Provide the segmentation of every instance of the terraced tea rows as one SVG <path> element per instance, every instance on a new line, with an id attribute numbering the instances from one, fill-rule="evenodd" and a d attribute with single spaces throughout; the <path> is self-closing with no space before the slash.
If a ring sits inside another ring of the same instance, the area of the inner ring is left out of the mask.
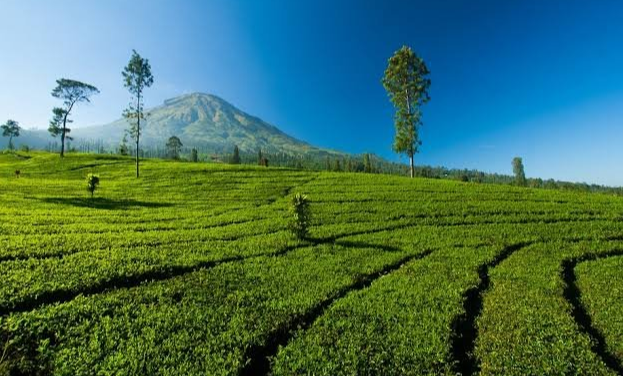
<path id="1" fill-rule="evenodd" d="M 165 375 L 306 374 L 310 375 L 531 374 L 621 374 L 623 331 L 621 260 L 623 245 L 623 199 L 612 196 L 361 174 L 320 173 L 256 167 L 145 161 L 141 179 L 132 178 L 130 159 L 73 154 L 61 161 L 54 155 L 35 153 L 29 156 L 0 155 L 0 374 L 90 375 L 94 374 Z M 297 191 L 310 196 L 314 217 L 309 240 L 297 240 L 288 230 L 288 198 Z M 88 172 L 99 173 L 102 182 L 94 200 L 88 198 L 83 179 Z M 21 169 L 21 178 L 12 177 L 14 169 Z"/>

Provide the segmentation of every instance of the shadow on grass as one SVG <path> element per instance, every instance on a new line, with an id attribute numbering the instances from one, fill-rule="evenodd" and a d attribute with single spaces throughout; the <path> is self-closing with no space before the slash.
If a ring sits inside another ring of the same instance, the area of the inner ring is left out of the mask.
<path id="1" fill-rule="evenodd" d="M 119 210 L 131 208 L 161 208 L 174 206 L 169 203 L 145 202 L 131 199 L 121 200 L 115 200 L 106 198 L 98 197 L 91 198 L 87 197 L 82 198 L 70 197 L 66 198 L 58 197 L 53 197 L 38 199 L 43 202 L 56 204 L 69 205 L 79 207 L 114 210 Z"/>

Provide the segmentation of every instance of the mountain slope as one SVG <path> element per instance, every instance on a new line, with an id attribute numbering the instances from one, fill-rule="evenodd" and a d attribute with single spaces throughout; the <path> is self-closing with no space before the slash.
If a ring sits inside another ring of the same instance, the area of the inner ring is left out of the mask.
<path id="1" fill-rule="evenodd" d="M 215 151 L 231 151 L 236 144 L 242 151 L 254 152 L 260 149 L 272 152 L 283 152 L 291 154 L 342 154 L 337 152 L 315 147 L 286 134 L 274 126 L 244 112 L 217 96 L 200 93 L 195 93 L 166 100 L 163 105 L 148 110 L 142 137 L 142 145 L 146 147 L 164 147 L 167 139 L 174 135 L 180 138 L 185 146 L 206 147 Z M 77 129 L 72 132 L 72 136 L 77 140 L 102 140 L 107 146 L 115 146 L 119 144 L 128 125 L 124 119 L 120 119 L 110 124 Z"/>

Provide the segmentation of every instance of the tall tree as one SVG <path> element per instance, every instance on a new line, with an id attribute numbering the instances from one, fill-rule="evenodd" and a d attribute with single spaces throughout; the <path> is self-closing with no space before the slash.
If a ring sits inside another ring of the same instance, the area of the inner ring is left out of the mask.
<path id="1" fill-rule="evenodd" d="M 234 146 L 234 147 L 232 159 L 231 163 L 234 164 L 240 164 L 241 160 L 240 159 L 239 149 L 237 145 Z"/>
<path id="2" fill-rule="evenodd" d="M 63 100 L 63 106 L 53 108 L 53 116 L 48 130 L 53 137 L 60 135 L 61 141 L 61 149 L 60 156 L 63 157 L 65 150 L 65 139 L 72 139 L 66 135 L 70 134 L 71 129 L 67 128 L 67 124 L 72 122 L 69 117 L 75 105 L 82 102 L 90 102 L 90 97 L 99 93 L 99 90 L 93 86 L 79 81 L 63 78 L 56 81 L 57 85 L 50 94 L 54 97 Z"/>
<path id="3" fill-rule="evenodd" d="M 9 137 L 8 148 L 9 150 L 13 150 L 14 147 L 12 141 L 13 137 L 19 137 L 21 129 L 18 122 L 14 120 L 9 119 L 6 123 L 0 126 L 0 129 L 2 129 L 2 137 Z"/>
<path id="4" fill-rule="evenodd" d="M 171 136 L 168 140 L 166 144 L 166 147 L 169 157 L 173 159 L 179 159 L 179 155 L 182 147 L 183 147 L 183 145 L 180 139 L 176 136 Z"/>
<path id="5" fill-rule="evenodd" d="M 522 186 L 526 186 L 526 180 L 522 158 L 518 157 L 514 157 L 512 161 L 513 172 L 515 176 L 515 181 L 517 185 Z"/>
<path id="6" fill-rule="evenodd" d="M 368 153 L 365 153 L 363 157 L 364 163 L 364 172 L 367 173 L 371 173 L 372 171 L 372 166 L 370 156 Z"/>
<path id="7" fill-rule="evenodd" d="M 402 46 L 389 60 L 382 82 L 396 110 L 395 121 L 396 134 L 393 148 L 395 152 L 407 154 L 410 161 L 410 175 L 413 179 L 415 174 L 414 163 L 414 154 L 418 152 L 418 148 L 421 144 L 418 128 L 422 123 L 421 106 L 430 100 L 428 92 L 431 82 L 428 77 L 429 71 L 423 59 L 419 57 L 408 46 Z"/>
<path id="8" fill-rule="evenodd" d="M 153 76 L 151 72 L 151 67 L 148 60 L 143 58 L 134 49 L 128 65 L 124 69 L 122 73 L 124 85 L 132 95 L 132 99 L 126 109 L 124 110 L 123 115 L 130 124 L 129 134 L 136 143 L 136 177 L 139 178 L 139 157 L 141 129 L 141 120 L 145 118 L 144 112 L 143 95 L 144 89 L 150 87 L 153 83 Z"/>

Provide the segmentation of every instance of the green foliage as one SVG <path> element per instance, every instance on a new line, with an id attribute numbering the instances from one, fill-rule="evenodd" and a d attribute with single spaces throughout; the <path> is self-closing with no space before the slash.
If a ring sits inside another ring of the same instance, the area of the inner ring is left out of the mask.
<path id="1" fill-rule="evenodd" d="M 363 158 L 364 168 L 364 172 L 367 173 L 372 173 L 373 170 L 371 161 L 370 154 L 366 153 Z"/>
<path id="2" fill-rule="evenodd" d="M 462 292 L 476 284 L 478 276 L 476 272 L 478 265 L 494 255 L 500 249 L 490 248 L 478 253 L 469 247 L 461 248 L 447 247 L 422 259 L 409 262 L 397 271 L 379 279 L 367 289 L 361 290 L 348 295 L 331 306 L 309 330 L 300 333 L 290 344 L 279 351 L 274 363 L 274 375 L 312 374 L 316 375 L 357 374 L 386 375 L 454 375 L 452 364 L 443 360 L 452 358 L 451 348 L 447 345 L 452 335 L 452 320 L 462 312 Z"/>
<path id="3" fill-rule="evenodd" d="M 310 202 L 308 196 L 297 192 L 291 199 L 290 204 L 291 221 L 289 227 L 293 234 L 300 239 L 306 239 L 309 234 L 309 228 L 311 220 L 311 213 Z"/>
<path id="4" fill-rule="evenodd" d="M 8 148 L 9 150 L 13 150 L 14 146 L 12 142 L 12 138 L 19 137 L 21 129 L 18 122 L 14 120 L 8 119 L 6 123 L 0 126 L 0 129 L 2 129 L 2 137 L 9 137 Z"/>
<path id="5" fill-rule="evenodd" d="M 89 173 L 86 178 L 87 186 L 87 191 L 91 193 L 91 197 L 93 197 L 95 191 L 99 185 L 100 181 L 100 180 L 99 176 L 92 173 Z"/>
<path id="6" fill-rule="evenodd" d="M 258 164 L 259 166 L 268 167 L 268 158 L 264 155 L 263 154 L 261 148 L 258 152 Z"/>
<path id="7" fill-rule="evenodd" d="M 49 124 L 48 132 L 54 137 L 64 134 L 66 139 L 71 140 L 71 137 L 67 135 L 72 131 L 66 125 L 74 121 L 66 118 L 66 111 L 62 108 L 56 107 L 52 109 L 53 116 Z"/>
<path id="8" fill-rule="evenodd" d="M 515 177 L 515 183 L 519 186 L 526 186 L 526 180 L 522 158 L 518 157 L 514 157 L 512 161 L 513 173 Z"/>
<path id="9" fill-rule="evenodd" d="M 341 163 L 340 165 L 340 161 L 341 160 L 337 159 L 335 161 L 334 169 L 332 169 L 336 172 L 341 172 L 342 170 Z"/>
<path id="10" fill-rule="evenodd" d="M 198 150 L 195 148 L 194 147 L 191 151 L 191 161 L 195 163 L 198 162 Z"/>
<path id="11" fill-rule="evenodd" d="M 422 122 L 421 106 L 430 100 L 428 92 L 431 82 L 428 77 L 429 71 L 423 59 L 416 55 L 410 47 L 404 46 L 389 59 L 382 83 L 388 93 L 390 100 L 396 109 L 395 122 L 396 134 L 393 147 L 394 151 L 405 154 L 410 158 L 411 177 L 414 177 L 414 170 L 413 157 L 421 143 L 418 129 Z"/>
<path id="12" fill-rule="evenodd" d="M 132 98 L 127 108 L 123 111 L 123 116 L 130 125 L 128 132 L 136 144 L 136 177 L 139 178 L 139 166 L 140 138 L 142 131 L 141 124 L 141 120 L 145 119 L 144 108 L 144 89 L 150 87 L 154 81 L 150 65 L 148 59 L 142 58 L 134 49 L 130 60 L 122 72 L 124 86 L 131 94 Z"/>
<path id="13" fill-rule="evenodd" d="M 560 234 L 553 234 L 554 239 L 548 243 L 540 242 L 518 251 L 490 272 L 493 289 L 484 296 L 482 313 L 477 323 L 479 334 L 476 345 L 476 353 L 482 364 L 481 375 L 505 374 L 511 376 L 540 374 L 545 375 L 613 375 L 591 349 L 591 338 L 577 329 L 578 325 L 571 314 L 571 306 L 565 295 L 565 286 L 561 269 L 565 260 L 593 253 L 605 253 L 617 244 L 606 241 L 593 242 L 589 236 L 585 241 L 565 242 Z M 527 354 L 539 354 L 534 357 Z"/>
<path id="14" fill-rule="evenodd" d="M 118 149 L 119 154 L 123 156 L 127 156 L 129 153 L 129 149 L 127 143 L 127 134 L 124 134 L 124 135 Z"/>
<path id="15" fill-rule="evenodd" d="M 581 293 L 581 301 L 592 321 L 592 325 L 605 337 L 606 345 L 606 350 L 621 362 L 623 361 L 623 328 L 621 324 L 623 308 L 623 267 L 623 253 L 599 259 L 582 262 L 574 269 L 577 275 L 577 283 Z"/>
<path id="16" fill-rule="evenodd" d="M 164 160 L 145 160 L 141 182 L 126 175 L 133 162 L 117 155 L 70 154 L 62 161 L 54 155 L 35 151 L 26 156 L 18 153 L 0 154 L 0 176 L 8 177 L 17 169 L 26 172 L 23 179 L 0 179 L 0 276 L 0 367 L 5 373 L 35 375 L 152 374 L 174 375 L 241 374 L 246 365 L 269 357 L 270 374 L 374 375 L 458 374 L 455 342 L 472 323 L 477 334 L 473 357 L 481 374 L 574 374 L 613 375 L 593 349 L 593 339 L 575 322 L 567 296 L 562 266 L 566 259 L 605 254 L 623 248 L 622 197 L 557 190 L 522 189 L 508 185 L 464 184 L 451 180 L 413 179 L 377 174 L 341 174 L 256 167 L 256 152 L 247 156 L 249 165 L 176 163 Z M 620 257 L 612 257 L 579 264 L 576 268 L 582 303 L 605 339 L 608 350 L 620 358 Z M 308 221 L 306 241 L 292 233 L 291 191 L 313 196 L 313 224 Z M 85 170 L 106 178 L 106 197 L 87 198 L 82 190 Z M 471 317 L 463 329 L 455 323 L 463 316 Z M 507 254 L 508 245 L 530 243 Z M 11 350 L 3 357 L 3 347 L 9 340 Z M 506 259 L 496 264 L 491 263 L 506 253 Z"/>
<path id="17" fill-rule="evenodd" d="M 171 136 L 168 140 L 166 144 L 167 153 L 170 159 L 175 159 L 175 160 L 179 159 L 180 152 L 183 145 L 180 139 L 176 136 Z"/>
<path id="18" fill-rule="evenodd" d="M 240 155 L 239 149 L 237 145 L 235 145 L 234 148 L 233 155 L 231 161 L 232 164 L 241 164 Z M 260 155 L 260 159 L 261 161 L 261 157 Z M 260 153 L 261 155 L 261 150 Z"/>
<path id="19" fill-rule="evenodd" d="M 85 102 L 89 103 L 91 96 L 99 94 L 99 90 L 93 86 L 79 81 L 61 78 L 56 81 L 57 85 L 50 94 L 55 98 L 63 100 L 63 106 L 53 108 L 53 116 L 48 129 L 49 133 L 54 137 L 60 136 L 61 142 L 61 146 L 60 157 L 64 156 L 66 139 L 71 140 L 68 135 L 72 130 L 66 126 L 72 122 L 69 117 L 75 105 L 79 103 Z"/>

